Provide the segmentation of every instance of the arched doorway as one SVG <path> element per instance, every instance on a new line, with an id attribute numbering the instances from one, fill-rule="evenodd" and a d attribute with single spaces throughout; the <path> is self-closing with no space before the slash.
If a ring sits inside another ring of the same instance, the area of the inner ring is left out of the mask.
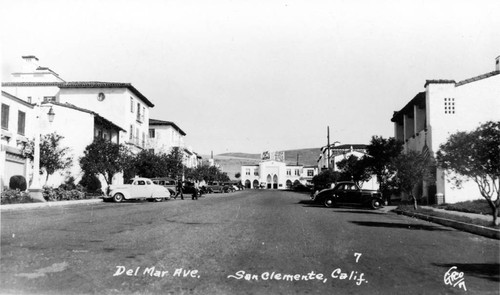
<path id="1" fill-rule="evenodd" d="M 250 180 L 246 179 L 248 180 L 245 180 L 245 188 L 250 188 L 251 187 L 251 183 Z"/>
<path id="2" fill-rule="evenodd" d="M 286 182 L 286 186 L 288 189 L 292 188 L 292 182 L 289 178 Z"/>
<path id="3" fill-rule="evenodd" d="M 259 181 L 258 180 L 254 180 L 252 185 L 254 189 L 255 188 L 259 188 Z"/>
<path id="4" fill-rule="evenodd" d="M 267 179 L 267 189 L 271 189 L 272 187 L 272 178 L 270 174 L 268 174 Z"/>
<path id="5" fill-rule="evenodd" d="M 274 175 L 273 180 L 273 189 L 278 189 L 278 179 L 277 175 Z"/>

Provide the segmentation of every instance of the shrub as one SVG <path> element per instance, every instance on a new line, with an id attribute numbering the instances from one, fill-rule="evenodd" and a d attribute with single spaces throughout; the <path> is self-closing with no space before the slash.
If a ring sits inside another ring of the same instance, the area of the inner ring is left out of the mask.
<path id="1" fill-rule="evenodd" d="M 11 177 L 9 181 L 9 187 L 10 189 L 15 190 L 17 189 L 21 191 L 26 191 L 27 187 L 27 183 L 25 177 L 21 175 L 15 175 Z"/>
<path id="2" fill-rule="evenodd" d="M 8 189 L 9 190 L 2 191 L 0 204 L 8 204 L 27 203 L 31 203 L 35 201 L 30 197 L 30 196 L 28 192 L 24 192 L 17 189 L 16 190 Z"/>
<path id="3" fill-rule="evenodd" d="M 75 178 L 72 176 L 71 176 L 67 178 L 64 183 L 59 186 L 59 188 L 61 188 L 65 190 L 70 190 L 77 189 L 77 185 L 75 183 Z"/>
<path id="4" fill-rule="evenodd" d="M 98 192 L 101 188 L 102 186 L 100 181 L 96 175 L 95 174 L 91 174 L 85 173 L 79 183 L 82 187 L 84 187 L 86 192 L 93 193 Z"/>
<path id="5" fill-rule="evenodd" d="M 65 190 L 61 188 L 62 187 L 56 188 L 49 187 L 45 186 L 43 191 L 43 195 L 45 200 L 48 201 L 55 201 L 74 200 L 78 200 L 85 199 L 85 193 L 81 191 L 75 189 L 71 190 Z"/>

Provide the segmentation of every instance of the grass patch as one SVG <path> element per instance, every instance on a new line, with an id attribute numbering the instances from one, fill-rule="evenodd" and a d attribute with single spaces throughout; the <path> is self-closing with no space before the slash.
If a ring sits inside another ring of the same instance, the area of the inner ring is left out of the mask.
<path id="1" fill-rule="evenodd" d="M 493 218 L 491 216 L 491 220 L 486 220 L 457 215 L 445 212 L 432 210 L 432 209 L 425 208 L 419 207 L 416 211 L 413 207 L 413 205 L 401 205 L 397 207 L 396 211 L 402 211 L 410 213 L 418 213 L 436 217 L 444 218 L 471 224 L 487 227 L 496 229 L 500 229 L 500 226 L 494 226 L 492 223 Z"/>
<path id="2" fill-rule="evenodd" d="M 478 200 L 461 202 L 453 204 L 448 204 L 434 205 L 434 207 L 447 210 L 465 212 L 469 213 L 473 213 L 487 215 L 492 215 L 492 211 L 486 200 L 482 199 Z M 500 211 L 498 215 L 500 217 Z"/>

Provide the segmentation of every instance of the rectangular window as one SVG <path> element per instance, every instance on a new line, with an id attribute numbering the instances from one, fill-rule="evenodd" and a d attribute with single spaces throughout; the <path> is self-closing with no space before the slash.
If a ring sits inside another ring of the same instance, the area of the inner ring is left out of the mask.
<path id="1" fill-rule="evenodd" d="M 245 174 L 247 175 L 250 175 L 250 169 L 246 169 L 245 173 L 246 172 Z"/>
<path id="2" fill-rule="evenodd" d="M 55 96 L 44 96 L 43 99 L 44 102 L 54 102 L 56 101 Z"/>
<path id="3" fill-rule="evenodd" d="M 18 112 L 18 134 L 23 135 L 24 137 L 25 133 L 25 124 L 26 116 L 25 112 L 19 111 Z"/>
<path id="4" fill-rule="evenodd" d="M 141 120 L 140 103 L 137 103 L 137 115 L 136 120 L 140 122 Z"/>
<path id="5" fill-rule="evenodd" d="M 287 169 L 286 171 L 286 175 L 291 175 L 291 169 Z"/>
<path id="6" fill-rule="evenodd" d="M 295 174 L 296 176 L 300 176 L 300 170 L 299 169 L 295 169 Z"/>
<path id="7" fill-rule="evenodd" d="M 307 173 L 308 176 L 313 176 L 313 172 L 315 171 L 312 170 L 308 170 Z"/>
<path id="8" fill-rule="evenodd" d="M 139 128 L 136 128 L 136 132 L 135 143 L 137 145 L 139 145 L 140 135 Z"/>
<path id="9" fill-rule="evenodd" d="M 27 102 L 31 104 L 32 102 L 32 97 L 30 96 L 27 97 Z"/>
<path id="10" fill-rule="evenodd" d="M 9 120 L 9 114 L 10 106 L 8 105 L 2 104 L 1 113 L 1 128 L 7 130 L 8 130 Z"/>
<path id="11" fill-rule="evenodd" d="M 144 121 L 145 113 L 145 108 L 143 105 L 141 117 L 141 121 L 144 122 L 145 120 Z"/>
<path id="12" fill-rule="evenodd" d="M 130 125 L 129 140 L 132 141 L 133 137 L 133 125 Z"/>
<path id="13" fill-rule="evenodd" d="M 155 138 L 155 129 L 149 129 L 149 138 Z"/>
<path id="14" fill-rule="evenodd" d="M 130 97 L 130 110 L 132 114 L 134 111 L 134 101 L 132 97 Z"/>
<path id="15" fill-rule="evenodd" d="M 444 98 L 444 110 L 445 114 L 455 114 L 455 99 L 453 98 Z"/>
<path id="16" fill-rule="evenodd" d="M 254 176 L 258 176 L 259 174 L 258 169 L 255 169 L 254 172 Z"/>
<path id="17" fill-rule="evenodd" d="M 143 132 L 142 135 L 142 146 L 144 149 L 145 145 L 145 132 Z"/>

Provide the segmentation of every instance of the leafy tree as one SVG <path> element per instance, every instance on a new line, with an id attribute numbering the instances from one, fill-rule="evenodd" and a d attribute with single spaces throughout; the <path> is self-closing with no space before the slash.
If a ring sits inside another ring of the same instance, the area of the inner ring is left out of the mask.
<path id="1" fill-rule="evenodd" d="M 434 168 L 432 159 L 419 152 L 413 151 L 409 151 L 409 152 L 401 154 L 393 160 L 392 164 L 397 171 L 392 180 L 395 186 L 405 193 L 413 200 L 415 209 L 417 209 L 417 197 L 413 193 L 414 189 L 425 180 L 429 181 L 433 179 L 433 171 L 435 171 L 435 166 Z"/>
<path id="2" fill-rule="evenodd" d="M 134 172 L 138 175 L 149 178 L 160 177 L 164 177 L 169 176 L 169 171 L 168 166 L 169 162 L 166 154 L 162 153 L 156 154 L 147 150 L 143 150 L 134 157 L 133 162 L 134 168 Z"/>
<path id="3" fill-rule="evenodd" d="M 370 179 L 371 175 L 368 169 L 366 169 L 365 159 L 364 157 L 360 159 L 354 155 L 348 156 L 348 158 L 338 162 L 337 166 L 341 172 L 340 175 L 340 180 L 353 181 L 360 186 L 360 184 Z"/>
<path id="4" fill-rule="evenodd" d="M 313 177 L 312 182 L 314 185 L 314 190 L 320 190 L 328 187 L 331 183 L 336 183 L 340 176 L 338 172 L 327 169 L 322 171 L 317 175 Z"/>
<path id="5" fill-rule="evenodd" d="M 481 194 L 487 201 L 492 211 L 494 224 L 498 225 L 498 212 L 500 205 L 500 190 L 499 185 L 500 179 L 500 121 L 494 122 L 490 121 L 479 126 L 476 130 L 469 132 L 458 132 L 451 135 L 446 143 L 440 145 L 440 149 L 437 153 L 438 166 L 450 172 L 455 172 L 451 179 L 459 188 L 464 179 L 471 179 L 477 184 Z M 493 200 L 495 196 L 496 200 Z"/>
<path id="6" fill-rule="evenodd" d="M 183 163 L 183 153 L 180 147 L 173 147 L 170 152 L 170 153 L 166 155 L 166 157 L 167 175 L 171 177 L 176 179 L 181 177 L 185 168 L 185 167 Z"/>
<path id="7" fill-rule="evenodd" d="M 400 155 L 403 149 L 403 142 L 397 141 L 394 137 L 384 138 L 381 136 L 373 136 L 367 148 L 366 147 L 368 156 L 364 162 L 371 173 L 376 175 L 380 190 L 387 200 L 390 201 L 391 187 L 391 179 L 396 172 L 396 170 L 393 164 L 393 160 Z"/>
<path id="8" fill-rule="evenodd" d="M 69 155 L 70 149 L 67 147 L 61 147 L 60 142 L 64 137 L 54 132 L 43 136 L 41 136 L 40 145 L 40 169 L 39 173 L 41 174 L 45 171 L 46 175 L 45 184 L 48 180 L 49 176 L 53 174 L 57 171 L 71 168 L 73 159 L 71 155 Z M 33 161 L 34 157 L 34 140 L 30 140 L 23 148 L 23 155 Z"/>
<path id="9" fill-rule="evenodd" d="M 98 178 L 95 174 L 84 173 L 84 174 L 79 182 L 79 185 L 83 186 L 87 192 L 93 193 L 99 191 L 102 187 L 101 183 Z"/>
<path id="10" fill-rule="evenodd" d="M 241 173 L 240 172 L 236 172 L 238 173 L 235 173 L 235 178 L 240 178 L 241 177 Z"/>
<path id="11" fill-rule="evenodd" d="M 127 167 L 127 163 L 130 159 L 129 151 L 125 146 L 113 143 L 103 139 L 99 138 L 85 148 L 84 152 L 84 156 L 80 158 L 80 165 L 83 171 L 91 175 L 95 175 L 99 174 L 103 176 L 108 185 L 112 184 L 112 179 L 115 174 L 121 172 Z"/>
<path id="12" fill-rule="evenodd" d="M 186 177 L 190 179 L 209 182 L 225 182 L 230 180 L 230 179 L 226 172 L 222 172 L 219 167 L 206 165 L 202 165 L 195 168 L 186 169 Z"/>

